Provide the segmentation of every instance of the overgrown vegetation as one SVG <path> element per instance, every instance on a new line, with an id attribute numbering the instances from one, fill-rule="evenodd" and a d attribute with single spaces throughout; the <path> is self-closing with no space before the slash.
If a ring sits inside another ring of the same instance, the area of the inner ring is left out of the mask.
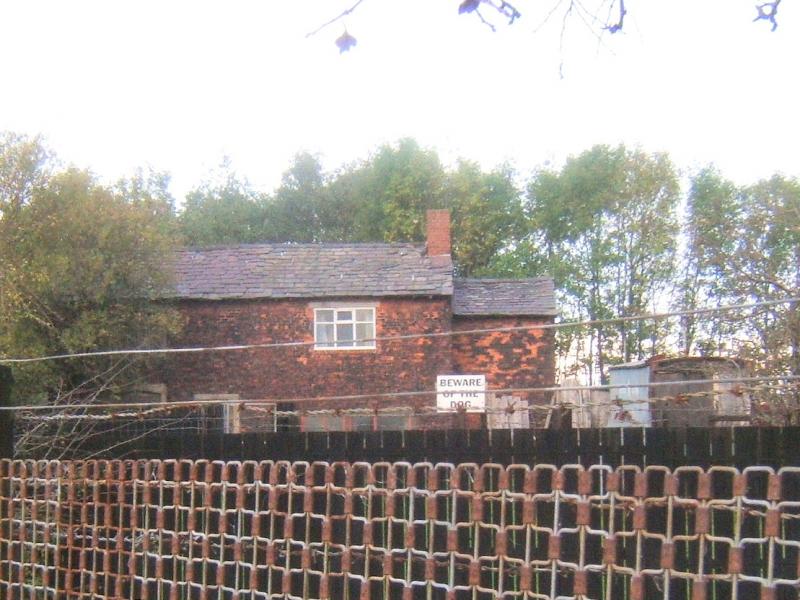
<path id="1" fill-rule="evenodd" d="M 167 191 L 168 178 L 157 174 L 141 175 L 111 187 L 100 185 L 89 171 L 61 167 L 39 140 L 5 133 L 0 139 L 0 356 L 20 357 L 77 353 L 116 348 L 161 346 L 180 325 L 174 312 L 156 301 L 169 284 L 169 258 L 179 234 L 175 225 L 173 203 Z M 15 397 L 27 401 L 58 401 L 68 396 L 75 403 L 100 396 L 106 398 L 118 396 L 135 383 L 143 365 L 133 358 L 99 358 L 14 365 Z"/>

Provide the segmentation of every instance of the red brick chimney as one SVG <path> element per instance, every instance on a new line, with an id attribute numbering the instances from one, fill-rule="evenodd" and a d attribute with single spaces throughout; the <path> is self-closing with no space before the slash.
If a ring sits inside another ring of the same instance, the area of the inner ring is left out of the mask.
<path id="1" fill-rule="evenodd" d="M 433 209 L 427 210 L 426 217 L 427 243 L 427 252 L 428 256 L 442 256 L 451 254 L 450 219 L 450 211 L 447 209 Z"/>

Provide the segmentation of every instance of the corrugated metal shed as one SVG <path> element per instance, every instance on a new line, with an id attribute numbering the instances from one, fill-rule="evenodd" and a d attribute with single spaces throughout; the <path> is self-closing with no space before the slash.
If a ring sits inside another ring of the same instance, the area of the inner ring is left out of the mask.
<path id="1" fill-rule="evenodd" d="M 649 388 L 641 385 L 649 383 L 651 370 L 647 360 L 609 367 L 610 399 L 610 407 L 607 426 L 612 427 L 645 427 L 652 425 L 652 419 L 649 398 Z M 631 386 L 619 388 L 613 386 Z M 619 406 L 615 406 L 618 402 Z"/>

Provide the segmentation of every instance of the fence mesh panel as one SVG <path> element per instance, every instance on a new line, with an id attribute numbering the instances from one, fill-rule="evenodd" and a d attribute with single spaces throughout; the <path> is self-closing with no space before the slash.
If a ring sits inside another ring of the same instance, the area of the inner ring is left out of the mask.
<path id="1" fill-rule="evenodd" d="M 797 599 L 800 579 L 800 467 L 696 468 L 577 466 L 420 463 L 141 461 L 5 461 L 0 462 L 0 597 L 10 599 L 68 598 L 253 600 L 271 598 L 425 599 L 478 598 L 560 599 L 575 598 L 639 600 L 654 598 L 698 600 L 728 598 Z"/>

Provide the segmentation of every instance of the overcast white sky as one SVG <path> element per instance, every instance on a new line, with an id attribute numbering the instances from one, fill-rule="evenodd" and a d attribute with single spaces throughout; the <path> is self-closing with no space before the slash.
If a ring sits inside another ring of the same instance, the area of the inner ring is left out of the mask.
<path id="1" fill-rule="evenodd" d="M 570 19 L 560 50 L 561 9 L 546 26 L 536 29 L 556 0 L 515 0 L 523 16 L 511 27 L 500 24 L 494 34 L 474 17 L 457 15 L 458 0 L 366 0 L 345 23 L 359 45 L 340 57 L 333 43 L 344 27 L 337 23 L 308 40 L 304 36 L 355 0 L 96 0 L 4 0 L 0 6 L 0 54 L 3 58 L 0 129 L 43 135 L 63 160 L 91 168 L 109 181 L 147 165 L 173 173 L 173 193 L 179 198 L 228 155 L 236 169 L 262 190 L 273 190 L 297 150 L 319 151 L 327 168 L 362 157 L 382 143 L 411 135 L 449 161 L 460 155 L 488 166 L 511 160 L 523 174 L 548 160 L 553 166 L 597 143 L 623 143 L 669 152 L 680 167 L 688 170 L 714 161 L 728 176 L 744 184 L 777 171 L 799 176 L 800 105 L 797 62 L 800 55 L 800 2 L 783 2 L 774 34 L 765 22 L 753 23 L 755 0 L 629 0 L 624 32 L 597 41 L 577 18 Z M 603 0 L 582 0 L 588 8 Z"/>

